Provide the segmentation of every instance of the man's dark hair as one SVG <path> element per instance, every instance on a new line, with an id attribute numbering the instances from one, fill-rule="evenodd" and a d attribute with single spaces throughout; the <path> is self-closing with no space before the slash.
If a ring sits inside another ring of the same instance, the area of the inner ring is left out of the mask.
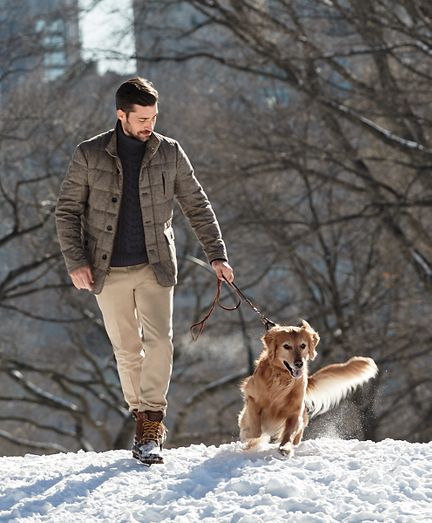
<path id="1" fill-rule="evenodd" d="M 139 77 L 135 77 L 123 83 L 116 92 L 116 110 L 122 109 L 127 115 L 133 110 L 133 105 L 150 106 L 154 106 L 158 101 L 158 93 L 151 82 L 149 80 Z"/>

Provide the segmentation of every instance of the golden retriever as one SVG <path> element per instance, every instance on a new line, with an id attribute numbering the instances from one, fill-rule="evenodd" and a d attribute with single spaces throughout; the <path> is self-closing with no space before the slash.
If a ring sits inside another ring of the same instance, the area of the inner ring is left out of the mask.
<path id="1" fill-rule="evenodd" d="M 280 443 L 279 451 L 282 456 L 289 457 L 293 451 L 293 447 L 299 444 L 310 417 L 322 413 L 335 406 L 352 390 L 375 376 L 379 370 L 372 358 L 354 357 L 345 363 L 330 365 L 321 369 L 309 377 L 307 365 L 308 359 L 313 360 L 316 356 L 315 349 L 320 339 L 318 333 L 303 319 L 301 327 L 275 325 L 262 338 L 265 348 L 257 361 L 254 373 L 242 383 L 245 405 L 239 416 L 240 437 L 248 449 L 268 439 Z"/>

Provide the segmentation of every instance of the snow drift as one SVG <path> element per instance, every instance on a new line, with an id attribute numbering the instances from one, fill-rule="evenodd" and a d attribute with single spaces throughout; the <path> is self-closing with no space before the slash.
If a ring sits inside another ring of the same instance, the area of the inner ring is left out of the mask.
<path id="1" fill-rule="evenodd" d="M 267 445 L 256 451 L 243 451 L 240 442 L 223 445 L 217 448 L 198 445 L 165 451 L 165 464 L 147 468 L 131 460 L 129 451 L 83 452 L 44 456 L 0 457 L 0 521 L 22 523 L 28 522 L 79 523 L 103 522 L 118 523 L 194 522 L 221 523 L 299 522 L 304 523 L 365 523 L 369 522 L 400 523 L 424 523 L 432 521 L 432 444 L 412 444 L 402 441 L 387 440 L 377 443 L 368 441 L 320 439 L 304 441 L 290 460 L 284 460 L 277 454 L 275 445 Z"/>

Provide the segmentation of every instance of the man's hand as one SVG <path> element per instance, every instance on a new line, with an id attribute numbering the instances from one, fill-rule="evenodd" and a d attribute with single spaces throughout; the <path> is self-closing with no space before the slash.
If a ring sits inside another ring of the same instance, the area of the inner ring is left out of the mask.
<path id="1" fill-rule="evenodd" d="M 90 267 L 87 266 L 70 273 L 70 276 L 74 285 L 78 289 L 86 289 L 90 291 L 92 290 L 91 285 L 94 281 Z"/>
<path id="2" fill-rule="evenodd" d="M 232 282 L 234 279 L 233 270 L 230 265 L 226 262 L 221 260 L 214 260 L 211 264 L 216 273 L 218 278 L 224 281 L 224 276 L 228 282 Z"/>

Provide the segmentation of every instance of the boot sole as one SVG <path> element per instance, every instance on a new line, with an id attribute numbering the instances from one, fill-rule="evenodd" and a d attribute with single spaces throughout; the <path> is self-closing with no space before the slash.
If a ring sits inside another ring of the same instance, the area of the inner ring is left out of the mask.
<path id="1" fill-rule="evenodd" d="M 137 451 L 136 453 L 133 449 L 132 454 L 133 454 L 133 458 L 137 460 L 139 464 L 142 464 L 149 467 L 153 464 L 164 464 L 163 458 L 159 456 L 155 455 L 149 455 L 145 458 L 141 457 Z"/>

